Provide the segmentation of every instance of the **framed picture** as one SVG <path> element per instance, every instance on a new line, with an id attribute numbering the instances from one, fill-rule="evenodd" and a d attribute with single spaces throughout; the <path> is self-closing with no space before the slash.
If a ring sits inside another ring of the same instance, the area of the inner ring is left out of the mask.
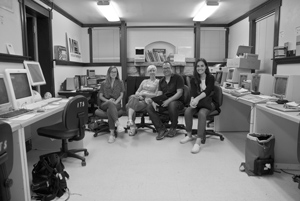
<path id="1" fill-rule="evenodd" d="M 77 61 L 82 61 L 82 55 L 81 55 L 79 42 L 77 38 L 73 37 L 66 33 L 68 51 L 68 55 L 69 61 L 74 61 L 79 62 Z"/>

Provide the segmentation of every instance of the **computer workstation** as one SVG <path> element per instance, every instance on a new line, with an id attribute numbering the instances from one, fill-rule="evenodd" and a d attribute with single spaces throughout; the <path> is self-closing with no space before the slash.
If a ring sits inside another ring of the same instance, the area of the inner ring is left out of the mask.
<path id="1" fill-rule="evenodd" d="M 25 62 L 24 61 L 24 69 L 5 69 L 3 74 L 0 75 L 0 89 L 1 93 L 0 102 L 0 118 L 11 126 L 13 134 L 14 154 L 14 164 L 11 175 L 12 179 L 16 181 L 12 187 L 12 200 L 31 200 L 29 183 L 30 185 L 27 159 L 26 142 L 33 139 L 32 135 L 39 126 L 47 124 L 50 122 L 55 122 L 60 121 L 61 117 L 66 101 L 58 101 L 63 98 L 54 98 L 42 99 L 40 95 L 31 88 L 45 83 L 44 77 L 38 62 Z M 27 110 L 30 113 L 14 114 L 15 111 Z M 39 112 L 37 111 L 42 108 L 44 112 Z M 56 105 L 51 101 L 56 101 Z M 35 97 L 37 93 L 39 96 Z M 27 67 L 25 67 L 25 63 L 26 63 Z"/>

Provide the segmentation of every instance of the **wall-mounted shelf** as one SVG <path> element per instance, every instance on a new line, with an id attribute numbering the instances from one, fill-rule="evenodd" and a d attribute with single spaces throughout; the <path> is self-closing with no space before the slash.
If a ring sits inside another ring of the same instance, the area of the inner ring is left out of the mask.
<path id="1" fill-rule="evenodd" d="M 24 60 L 27 60 L 31 57 L 26 56 L 16 55 L 6 54 L 0 53 L 0 62 L 4 62 L 17 63 L 23 63 Z"/>
<path id="2" fill-rule="evenodd" d="M 295 56 L 291 57 L 277 58 L 273 59 L 276 63 L 277 64 L 293 64 L 300 63 L 300 56 Z"/>

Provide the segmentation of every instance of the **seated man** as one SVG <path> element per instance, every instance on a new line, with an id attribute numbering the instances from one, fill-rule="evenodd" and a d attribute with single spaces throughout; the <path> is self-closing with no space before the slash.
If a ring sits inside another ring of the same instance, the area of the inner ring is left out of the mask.
<path id="1" fill-rule="evenodd" d="M 158 96 L 163 94 L 167 96 L 167 99 L 163 101 L 163 103 L 158 108 L 159 111 L 168 111 L 169 117 L 170 117 L 171 125 L 170 130 L 167 132 L 166 128 L 159 117 L 158 113 L 155 110 L 152 104 L 148 104 L 146 109 L 158 133 L 157 140 L 161 140 L 166 136 L 171 137 L 175 136 L 178 122 L 179 111 L 184 108 L 183 97 L 182 95 L 183 93 L 184 82 L 182 77 L 180 75 L 172 73 L 172 66 L 169 61 L 165 61 L 162 66 L 164 75 L 164 77 L 160 79 L 158 87 Z"/>

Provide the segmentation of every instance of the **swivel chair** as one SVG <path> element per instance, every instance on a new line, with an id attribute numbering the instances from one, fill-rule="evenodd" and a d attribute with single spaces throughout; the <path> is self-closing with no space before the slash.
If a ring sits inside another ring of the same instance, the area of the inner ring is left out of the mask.
<path id="1" fill-rule="evenodd" d="M 96 137 L 100 135 L 100 133 L 110 133 L 109 126 L 108 122 L 107 122 L 103 120 L 108 119 L 107 113 L 104 111 L 100 109 L 101 101 L 99 97 L 99 92 L 97 96 L 97 101 L 98 109 L 95 110 L 94 115 L 96 117 L 100 119 L 101 120 L 95 120 L 97 121 L 96 124 L 98 125 L 96 129 L 93 130 L 94 134 L 93 136 Z M 122 107 L 119 111 L 118 109 L 118 115 L 119 119 L 123 114 L 123 112 Z M 115 129 L 115 137 L 117 137 L 117 133 Z"/>
<path id="2" fill-rule="evenodd" d="M 152 129 L 153 133 L 157 132 L 156 131 L 156 130 L 153 125 L 152 123 L 146 123 L 145 120 L 145 116 L 147 116 L 147 111 L 138 111 L 137 110 L 136 115 L 138 115 L 142 118 L 141 119 L 140 123 L 136 123 L 137 130 L 139 128 L 147 128 Z"/>
<path id="3" fill-rule="evenodd" d="M 214 92 L 213 97 L 212 96 L 213 101 L 217 103 L 217 108 L 216 108 L 208 114 L 207 119 L 213 119 L 213 118 L 221 113 L 221 109 L 220 108 L 222 104 L 223 100 L 223 97 L 222 88 L 216 84 L 215 84 L 214 88 Z M 218 133 L 213 130 L 208 130 L 206 129 L 203 137 L 201 141 L 202 144 L 205 144 L 206 140 L 206 136 L 215 136 L 220 137 L 221 142 L 222 141 L 224 140 L 224 136 L 223 135 Z M 192 132 L 192 134 L 197 134 L 197 129 L 193 129 Z M 207 126 L 209 126 L 209 124 L 213 123 L 213 120 L 209 120 L 207 123 Z"/>
<path id="4" fill-rule="evenodd" d="M 38 128 L 37 131 L 38 135 L 50 138 L 57 139 L 62 139 L 62 146 L 61 151 L 55 153 L 59 155 L 61 159 L 62 158 L 71 157 L 79 159 L 82 161 L 82 166 L 85 166 L 86 164 L 85 158 L 74 153 L 80 152 L 84 152 L 84 156 L 88 156 L 88 152 L 87 149 L 78 149 L 68 150 L 68 142 L 74 141 L 78 141 L 83 139 L 85 135 L 85 125 L 88 120 L 88 103 L 87 98 L 81 95 L 78 95 L 73 98 L 69 100 L 65 107 L 63 111 L 62 118 L 62 122 L 52 125 L 44 127 Z M 41 158 L 52 153 L 51 153 L 40 156 Z"/>
<path id="5" fill-rule="evenodd" d="M 12 170 L 13 164 L 13 144 L 12 131 L 10 125 L 4 122 L 0 121 L 0 134 L 1 132 L 0 138 L 0 142 L 2 143 L 0 151 L 0 200 L 3 201 L 7 201 L 11 200 L 10 188 L 13 184 L 13 180 L 9 178 L 9 176 Z"/>

